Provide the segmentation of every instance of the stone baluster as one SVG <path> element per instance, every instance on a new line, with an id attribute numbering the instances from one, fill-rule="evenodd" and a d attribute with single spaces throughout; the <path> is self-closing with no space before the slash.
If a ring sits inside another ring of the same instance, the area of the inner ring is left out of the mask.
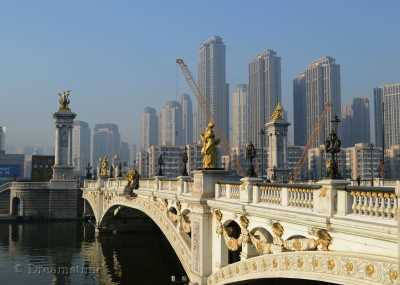
<path id="1" fill-rule="evenodd" d="M 385 215 L 387 218 L 391 218 L 392 208 L 392 204 L 391 201 L 392 203 L 390 196 L 392 196 L 388 193 L 385 193 L 384 196 L 386 207 L 385 211 Z"/>
<path id="2" fill-rule="evenodd" d="M 260 201 L 260 197 L 261 199 L 260 194 L 261 196 L 260 190 L 260 186 L 258 185 L 253 185 L 253 203 L 259 203 Z"/>
<path id="3" fill-rule="evenodd" d="M 378 217 L 379 215 L 379 197 L 377 193 L 372 193 L 372 197 L 374 198 L 374 206 L 372 210 L 374 214 L 375 217 Z"/>
<path id="4" fill-rule="evenodd" d="M 385 206 L 385 201 L 383 193 L 378 193 L 378 197 L 380 201 L 379 214 L 380 217 L 384 217 L 385 213 L 384 214 Z"/>
<path id="5" fill-rule="evenodd" d="M 351 206 L 352 212 L 353 213 L 357 213 L 357 202 L 358 198 L 356 193 L 357 192 L 353 191 L 352 190 L 351 195 L 353 199 L 352 208 Z"/>
<path id="6" fill-rule="evenodd" d="M 366 193 L 367 198 L 366 198 L 368 201 L 368 206 L 366 212 L 367 210 L 367 215 L 372 216 L 373 216 L 373 206 L 374 200 L 373 196 L 371 192 L 367 192 L 369 193 Z"/>
<path id="7" fill-rule="evenodd" d="M 391 194 L 390 196 L 393 200 L 392 215 L 393 218 L 396 219 L 397 219 L 397 215 L 396 217 L 398 205 L 396 194 Z"/>
<path id="8" fill-rule="evenodd" d="M 221 186 L 218 182 L 216 185 L 215 183 L 215 197 L 216 199 L 220 198 L 221 192 Z"/>
<path id="9" fill-rule="evenodd" d="M 231 199 L 231 188 L 229 184 L 226 184 L 224 185 L 226 193 L 226 197 L 227 199 Z"/>
<path id="10" fill-rule="evenodd" d="M 286 187 L 282 187 L 281 190 L 281 200 L 280 204 L 285 207 L 287 207 L 289 204 L 289 198 L 290 192 L 289 188 Z"/>

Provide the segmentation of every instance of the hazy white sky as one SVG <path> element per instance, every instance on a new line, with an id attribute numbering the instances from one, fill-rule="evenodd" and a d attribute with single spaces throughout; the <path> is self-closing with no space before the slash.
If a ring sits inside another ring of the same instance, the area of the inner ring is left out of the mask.
<path id="1" fill-rule="evenodd" d="M 179 56 L 185 59 L 192 71 L 196 72 L 197 50 L 202 41 L 215 34 L 223 37 L 227 47 L 227 80 L 233 89 L 234 85 L 248 82 L 248 62 L 265 48 L 273 48 L 282 58 L 282 74 L 283 102 L 292 118 L 292 79 L 313 60 L 325 55 L 333 56 L 341 66 L 342 90 L 342 102 L 349 102 L 353 96 L 371 96 L 373 87 L 390 82 L 399 82 L 400 57 L 399 52 L 399 1 L 223 1 L 76 1 L 49 1 L 3 1 L 0 5 L 0 33 L 2 37 L 0 48 L 0 124 L 8 127 L 7 143 L 19 147 L 27 145 L 52 145 L 53 124 L 51 115 L 57 108 L 57 92 L 68 89 L 72 90 L 72 110 L 78 113 L 78 119 L 86 121 L 93 127 L 95 123 L 107 122 L 118 123 L 123 138 L 131 143 L 139 141 L 139 117 L 144 107 L 148 105 L 158 108 L 167 100 L 175 99 L 177 93 L 189 91 L 177 68 L 174 60 Z"/>

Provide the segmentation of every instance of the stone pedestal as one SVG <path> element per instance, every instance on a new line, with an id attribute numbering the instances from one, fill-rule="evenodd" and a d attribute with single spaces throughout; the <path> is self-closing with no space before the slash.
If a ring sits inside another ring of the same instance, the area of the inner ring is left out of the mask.
<path id="1" fill-rule="evenodd" d="M 70 111 L 59 111 L 54 113 L 53 117 L 55 120 L 55 125 L 56 129 L 55 136 L 55 164 L 53 168 L 53 180 L 70 180 L 74 178 L 73 168 L 72 151 L 72 136 L 73 122 L 76 114 Z"/>
<path id="2" fill-rule="evenodd" d="M 240 186 L 240 201 L 245 203 L 249 203 L 253 202 L 253 190 L 255 185 L 262 182 L 262 180 L 261 178 L 249 177 L 245 177 L 240 180 L 242 184 Z"/>
<path id="3" fill-rule="evenodd" d="M 204 169 L 200 170 L 193 171 L 194 175 L 194 186 L 192 192 L 192 196 L 198 198 L 211 198 L 215 197 L 215 185 L 218 181 L 222 181 L 227 176 L 229 172 L 225 170 L 221 169 Z"/>
<path id="4" fill-rule="evenodd" d="M 206 284 L 207 278 L 212 272 L 212 214 L 208 206 L 201 203 L 192 204 L 192 209 L 190 218 L 191 220 L 191 227 L 192 231 L 191 236 L 192 270 L 196 276 L 196 280 L 191 280 L 200 284 Z"/>
<path id="5" fill-rule="evenodd" d="M 183 194 L 188 192 L 188 190 L 186 188 L 185 184 L 187 183 L 184 183 L 191 180 L 191 177 L 189 176 L 178 176 L 177 178 L 179 182 L 179 185 L 177 190 L 177 194 Z"/>
<path id="6" fill-rule="evenodd" d="M 313 201 L 314 205 L 313 206 L 314 212 L 331 217 L 338 211 L 337 207 L 338 203 L 337 204 L 338 198 L 338 188 L 341 188 L 349 184 L 349 182 L 345 180 L 324 179 L 316 183 L 322 186 L 320 189 L 314 190 L 313 195 Z M 341 208 L 340 211 L 344 211 Z"/>

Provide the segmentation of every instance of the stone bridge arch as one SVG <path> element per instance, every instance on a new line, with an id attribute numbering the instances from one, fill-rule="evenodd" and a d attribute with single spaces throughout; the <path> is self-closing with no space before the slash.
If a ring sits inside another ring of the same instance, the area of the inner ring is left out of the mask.
<path id="1" fill-rule="evenodd" d="M 161 200 L 150 198 L 137 197 L 129 200 L 124 197 L 102 194 L 93 192 L 84 194 L 83 198 L 89 203 L 93 210 L 96 220 L 96 225 L 100 226 L 109 211 L 115 209 L 119 206 L 135 209 L 143 213 L 155 223 L 167 239 L 181 263 L 190 281 L 194 279 L 194 274 L 191 269 L 192 268 L 191 249 L 190 240 L 184 237 L 179 230 L 179 225 L 173 222 L 168 216 L 168 211 L 170 207 Z"/>
<path id="2" fill-rule="evenodd" d="M 345 252 L 333 252 L 310 251 L 306 252 L 284 252 L 277 254 L 266 254 L 228 265 L 213 273 L 207 280 L 207 285 L 214 285 L 233 284 L 244 281 L 264 279 L 286 278 L 327 282 L 335 284 L 352 284 L 356 285 L 363 284 L 367 285 L 388 284 L 397 284 L 399 277 L 397 271 L 398 270 L 395 258 L 384 258 L 374 255 L 349 253 Z"/>

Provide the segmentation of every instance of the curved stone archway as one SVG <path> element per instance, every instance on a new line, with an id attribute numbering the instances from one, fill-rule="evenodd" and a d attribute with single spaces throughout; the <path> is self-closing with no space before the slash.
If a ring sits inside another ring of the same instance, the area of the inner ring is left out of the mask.
<path id="1" fill-rule="evenodd" d="M 168 209 L 163 201 L 156 200 L 151 200 L 141 197 L 137 197 L 133 199 L 126 199 L 125 197 L 117 196 L 108 196 L 103 199 L 99 199 L 94 195 L 87 193 L 84 197 L 91 205 L 92 209 L 98 209 L 94 211 L 97 225 L 101 225 L 104 218 L 110 210 L 112 210 L 119 206 L 131 208 L 141 211 L 153 221 L 157 225 L 168 241 L 175 252 L 183 267 L 187 275 L 190 280 L 194 279 L 194 275 L 191 269 L 192 264 L 190 243 L 189 245 L 180 234 L 176 224 L 168 217 Z M 99 201 L 100 204 L 95 203 Z"/>
<path id="2" fill-rule="evenodd" d="M 321 281 L 337 284 L 352 284 L 356 285 L 361 284 L 371 285 L 386 284 L 397 284 L 399 278 L 397 264 L 395 258 L 380 258 L 374 255 L 360 254 L 353 254 L 342 252 L 330 252 L 312 251 L 310 252 L 288 252 L 276 254 L 268 254 L 255 257 L 226 266 L 211 275 L 208 279 L 207 284 L 212 285 L 233 284 L 240 281 L 275 278 L 288 278 Z"/>

